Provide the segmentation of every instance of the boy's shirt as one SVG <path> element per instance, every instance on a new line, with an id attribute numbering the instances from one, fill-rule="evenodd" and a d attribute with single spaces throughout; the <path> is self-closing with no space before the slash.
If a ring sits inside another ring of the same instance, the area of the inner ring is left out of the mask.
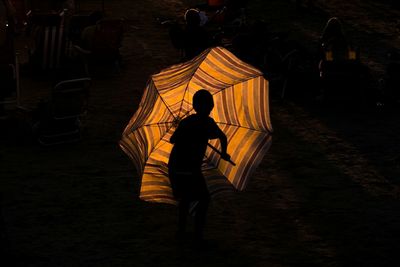
<path id="1" fill-rule="evenodd" d="M 222 131 L 211 117 L 202 117 L 196 114 L 193 114 L 182 120 L 171 138 L 171 142 L 175 144 L 171 152 L 169 163 L 169 168 L 176 171 L 185 171 L 196 172 L 201 171 L 201 167 L 209 139 L 215 139 L 222 135 Z"/>

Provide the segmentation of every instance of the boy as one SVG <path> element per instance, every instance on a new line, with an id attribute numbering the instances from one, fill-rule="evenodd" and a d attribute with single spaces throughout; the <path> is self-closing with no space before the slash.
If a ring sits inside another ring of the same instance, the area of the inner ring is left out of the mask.
<path id="1" fill-rule="evenodd" d="M 220 139 L 222 150 L 221 158 L 228 161 L 230 157 L 227 153 L 227 137 L 220 129 L 215 122 L 209 115 L 214 106 L 213 97 L 207 90 L 202 89 L 196 92 L 193 97 L 193 107 L 196 113 L 187 117 L 180 122 L 176 130 L 171 137 L 170 141 L 174 146 L 171 152 L 168 165 L 169 171 L 169 175 L 174 195 L 179 202 L 179 214 L 177 238 L 182 238 L 185 232 L 187 216 L 188 216 L 190 203 L 194 201 L 198 202 L 196 209 L 195 222 L 195 240 L 202 241 L 206 215 L 210 198 L 206 183 L 201 171 L 201 167 L 209 139 Z"/>

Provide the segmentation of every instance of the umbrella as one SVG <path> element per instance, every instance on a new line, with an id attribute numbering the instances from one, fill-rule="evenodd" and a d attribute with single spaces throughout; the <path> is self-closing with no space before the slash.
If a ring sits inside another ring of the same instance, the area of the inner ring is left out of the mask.
<path id="1" fill-rule="evenodd" d="M 207 148 L 202 169 L 211 195 L 228 191 L 245 189 L 249 179 L 270 146 L 272 129 L 269 112 L 268 81 L 263 78 L 262 72 L 250 65 L 241 61 L 225 48 L 217 47 L 208 49 L 192 60 L 169 67 L 151 76 L 148 82 L 138 109 L 130 120 L 123 133 L 120 142 L 120 147 L 131 158 L 141 178 L 140 198 L 147 201 L 176 204 L 168 176 L 168 165 L 169 155 L 173 145 L 168 142 L 180 120 L 194 112 L 192 106 L 192 98 L 195 92 L 201 89 L 206 89 L 213 95 L 215 106 L 210 115 L 228 138 L 228 152 L 236 165 L 222 160 L 216 151 L 219 147 L 219 140 L 212 140 L 209 144 L 217 149 Z"/>

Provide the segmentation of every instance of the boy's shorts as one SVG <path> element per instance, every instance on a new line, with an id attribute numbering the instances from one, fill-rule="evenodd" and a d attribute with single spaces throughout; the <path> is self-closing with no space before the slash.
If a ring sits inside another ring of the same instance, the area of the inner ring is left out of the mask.
<path id="1" fill-rule="evenodd" d="M 201 172 L 178 172 L 174 173 L 170 173 L 170 179 L 173 191 L 174 197 L 178 199 L 194 200 L 198 200 L 203 198 L 209 195 L 208 189 L 206 184 L 205 179 Z"/>

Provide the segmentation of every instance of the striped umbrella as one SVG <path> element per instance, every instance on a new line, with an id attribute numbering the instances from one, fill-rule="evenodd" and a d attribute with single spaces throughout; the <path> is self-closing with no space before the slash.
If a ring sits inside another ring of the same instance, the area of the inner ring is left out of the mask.
<path id="1" fill-rule="evenodd" d="M 168 174 L 168 165 L 169 155 L 173 145 L 168 142 L 170 138 L 180 120 L 194 112 L 192 105 L 192 98 L 195 92 L 201 89 L 206 89 L 213 95 L 215 106 L 210 115 L 227 136 L 228 140 L 228 152 L 236 165 L 232 164 L 221 159 L 215 149 L 207 148 L 203 166 L 203 173 L 206 179 L 211 195 L 235 189 L 241 190 L 245 188 L 252 173 L 258 165 L 270 146 L 272 129 L 269 112 L 269 106 L 268 83 L 259 70 L 235 57 L 232 53 L 222 47 L 217 47 L 206 50 L 197 57 L 187 62 L 172 66 L 152 76 L 147 85 L 139 107 L 124 130 L 120 144 L 124 152 L 130 157 L 142 179 L 140 195 L 141 199 L 152 202 L 177 203 L 173 197 Z M 218 140 L 212 140 L 210 144 L 217 148 L 221 147 Z"/>

